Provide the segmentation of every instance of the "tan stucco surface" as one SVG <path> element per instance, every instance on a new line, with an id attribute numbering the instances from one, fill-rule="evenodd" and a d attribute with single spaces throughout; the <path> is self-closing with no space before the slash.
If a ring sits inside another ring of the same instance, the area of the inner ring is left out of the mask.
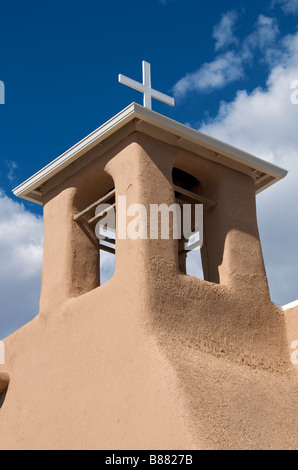
<path id="1" fill-rule="evenodd" d="M 0 414 L 0 449 L 63 449 L 68 448 L 127 449 L 293 449 L 298 447 L 297 424 L 297 367 L 290 362 L 290 343 L 297 338 L 297 310 L 281 312 L 271 303 L 257 226 L 254 184 L 251 177 L 135 132 L 96 159 L 96 149 L 86 156 L 86 167 L 72 168 L 44 187 L 44 263 L 39 315 L 30 323 L 6 339 L 6 364 L 0 367 L 0 372 L 9 374 L 10 382 Z M 173 165 L 199 178 L 203 195 L 217 201 L 217 206 L 204 214 L 205 240 L 202 255 L 206 281 L 183 275 L 178 270 L 177 240 L 117 240 L 116 274 L 109 283 L 99 288 L 98 257 L 94 235 L 73 221 L 73 215 L 103 195 L 115 184 L 117 195 L 127 195 L 127 204 L 175 203 L 171 177 Z"/>

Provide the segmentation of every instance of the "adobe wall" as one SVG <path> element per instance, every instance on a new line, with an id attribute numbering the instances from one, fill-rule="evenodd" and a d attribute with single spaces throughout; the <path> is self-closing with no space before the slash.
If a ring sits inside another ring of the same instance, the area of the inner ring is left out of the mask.
<path id="1" fill-rule="evenodd" d="M 286 323 L 287 327 L 287 331 L 288 343 L 290 347 L 292 362 L 296 363 L 295 364 L 296 373 L 298 374 L 298 363 L 297 365 L 298 359 L 298 307 L 295 307 L 285 312 Z"/>
<path id="2" fill-rule="evenodd" d="M 57 187 L 49 186 L 44 205 L 45 226 L 44 259 L 40 314 L 30 323 L 5 340 L 7 362 L 0 370 L 9 374 L 10 382 L 6 398 L 0 412 L 0 449 L 11 448 L 181 449 L 297 448 L 297 381 L 296 368 L 290 363 L 289 325 L 283 312 L 274 307 L 270 300 L 256 220 L 254 186 L 249 177 L 138 133 L 133 134 L 78 173 L 73 173 Z M 170 183 L 173 165 L 190 172 L 201 181 L 203 195 L 217 201 L 218 206 L 205 216 L 204 266 L 208 275 L 208 282 L 179 273 L 177 240 L 117 240 L 116 273 L 109 283 L 98 288 L 98 255 L 91 232 L 86 234 L 73 220 L 73 215 L 100 196 L 97 177 L 108 190 L 112 177 L 118 195 L 127 195 L 127 204 L 174 203 L 174 193 Z"/>

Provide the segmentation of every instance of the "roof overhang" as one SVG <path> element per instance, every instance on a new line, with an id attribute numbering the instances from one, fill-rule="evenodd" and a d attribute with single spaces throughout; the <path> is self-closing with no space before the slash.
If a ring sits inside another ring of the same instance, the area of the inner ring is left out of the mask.
<path id="1" fill-rule="evenodd" d="M 42 204 L 42 199 L 40 187 L 67 167 L 82 157 L 88 152 L 128 124 L 134 121 L 136 130 L 152 136 L 176 146 L 193 152 L 208 159 L 250 175 L 255 181 L 256 193 L 260 192 L 285 177 L 288 172 L 281 168 L 211 137 L 135 103 L 133 103 L 50 163 L 13 190 L 14 195 L 38 204 Z"/>

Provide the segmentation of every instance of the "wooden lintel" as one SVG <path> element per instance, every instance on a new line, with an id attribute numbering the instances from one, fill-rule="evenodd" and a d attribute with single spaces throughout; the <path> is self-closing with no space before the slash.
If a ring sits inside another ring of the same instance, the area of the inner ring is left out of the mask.
<path id="1" fill-rule="evenodd" d="M 214 207 L 217 205 L 216 201 L 209 199 L 197 194 L 175 185 L 173 185 L 175 191 L 189 198 L 190 199 L 194 200 L 203 204 L 205 204 L 209 206 Z"/>

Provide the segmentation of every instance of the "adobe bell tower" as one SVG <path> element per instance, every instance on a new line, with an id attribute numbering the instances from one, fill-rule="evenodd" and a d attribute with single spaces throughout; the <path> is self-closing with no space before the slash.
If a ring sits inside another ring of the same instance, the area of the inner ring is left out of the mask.
<path id="1" fill-rule="evenodd" d="M 145 77 L 142 90 L 147 100 L 144 107 L 133 103 L 17 188 L 16 195 L 44 206 L 44 252 L 40 312 L 34 320 L 6 339 L 6 364 L 0 366 L 0 375 L 7 377 L 5 400 L 0 405 L 0 449 L 167 449 L 244 449 L 295 448 L 296 444 L 297 399 L 294 393 L 298 372 L 290 361 L 289 335 L 286 315 L 271 302 L 260 242 L 256 214 L 256 194 L 286 176 L 286 171 L 156 113 L 150 109 L 151 97 L 166 100 L 167 96 L 151 90 L 150 69 L 143 64 Z M 119 236 L 119 223 L 135 220 L 137 206 L 146 208 L 149 235 L 151 205 L 182 206 L 186 204 L 194 208 L 196 204 L 203 206 L 203 242 L 201 250 L 204 280 L 187 275 L 186 265 L 188 253 L 184 239 Z M 115 257 L 115 272 L 110 281 L 102 285 L 99 270 L 100 258 L 107 252 Z M 111 229 L 106 241 L 97 239 L 96 226 L 111 210 L 116 214 L 115 233 Z M 136 88 L 138 84 L 121 75 L 120 81 Z M 103 204 L 109 205 L 103 212 L 96 209 Z M 124 196 L 126 211 L 119 204 Z"/>

